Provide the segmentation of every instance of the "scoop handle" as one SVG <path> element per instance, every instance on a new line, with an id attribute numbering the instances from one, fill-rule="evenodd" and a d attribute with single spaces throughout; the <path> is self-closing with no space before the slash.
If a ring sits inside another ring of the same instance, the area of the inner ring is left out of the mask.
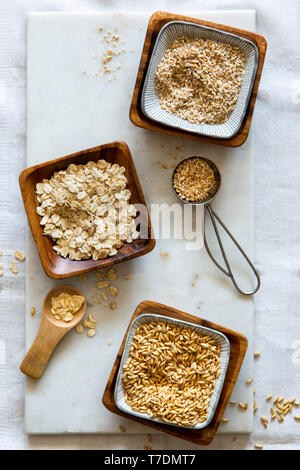
<path id="1" fill-rule="evenodd" d="M 230 277 L 232 282 L 234 286 L 238 292 L 244 295 L 252 295 L 258 291 L 260 287 L 261 282 L 260 277 L 255 267 L 245 252 L 231 233 L 224 223 L 220 218 L 213 210 L 209 204 L 205 205 L 204 222 L 204 242 L 207 252 L 211 259 L 214 263 L 226 276 Z M 254 290 L 250 292 L 245 292 L 239 287 L 233 274 L 229 263 L 227 257 L 225 250 L 222 243 L 219 231 L 217 226 L 216 219 L 223 228 L 239 250 L 245 259 L 252 270 L 256 278 L 257 282 L 256 286 Z M 206 219 L 207 213 L 209 214 L 218 242 L 227 270 L 222 267 L 217 261 L 212 254 L 208 245 L 206 235 Z"/>
<path id="2" fill-rule="evenodd" d="M 20 370 L 29 377 L 37 379 L 41 377 L 56 346 L 61 339 L 70 329 L 64 328 L 57 328 L 49 322 L 46 321 L 42 322 L 36 337 L 30 349 L 24 358 L 20 366 Z"/>

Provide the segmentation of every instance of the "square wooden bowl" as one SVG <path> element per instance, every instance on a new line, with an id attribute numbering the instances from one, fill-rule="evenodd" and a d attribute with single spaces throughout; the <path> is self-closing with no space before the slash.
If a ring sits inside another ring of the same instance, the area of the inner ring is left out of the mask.
<path id="1" fill-rule="evenodd" d="M 95 261 L 91 259 L 77 261 L 62 257 L 53 250 L 54 243 L 51 238 L 43 234 L 43 229 L 40 224 L 41 218 L 36 211 L 38 204 L 36 194 L 36 184 L 46 178 L 50 178 L 54 172 L 65 169 L 70 164 L 85 164 L 91 161 L 106 160 L 112 164 L 116 163 L 125 167 L 125 173 L 132 196 L 130 200 L 131 204 L 142 204 L 146 207 L 145 200 L 130 151 L 126 143 L 117 141 L 72 154 L 54 160 L 30 167 L 22 171 L 19 178 L 19 182 L 25 209 L 27 214 L 28 220 L 43 268 L 48 276 L 55 279 L 61 279 L 97 269 L 105 268 L 121 262 L 147 254 L 154 248 L 155 244 L 150 217 L 147 210 L 139 216 L 140 228 L 144 233 L 148 233 L 148 238 L 135 240 L 131 243 L 126 243 L 120 248 L 115 256 Z"/>
<path id="2" fill-rule="evenodd" d="M 107 383 L 102 399 L 104 406 L 113 413 L 157 430 L 194 443 L 200 445 L 207 445 L 211 443 L 221 422 L 240 370 L 243 361 L 246 353 L 248 342 L 246 337 L 238 333 L 211 322 L 191 315 L 171 307 L 151 301 L 145 301 L 139 304 L 132 317 L 126 332 Z M 216 330 L 224 334 L 230 342 L 230 356 L 224 383 L 218 403 L 213 417 L 210 423 L 204 428 L 199 430 L 182 428 L 144 419 L 121 411 L 116 405 L 114 395 L 117 377 L 126 340 L 131 324 L 136 317 L 146 313 L 150 313 L 162 315 L 192 323 Z"/>
<path id="3" fill-rule="evenodd" d="M 129 114 L 131 121 L 136 125 L 143 128 L 168 134 L 182 137 L 186 137 L 200 141 L 215 144 L 232 147 L 236 147 L 242 145 L 246 140 L 248 136 L 260 81 L 266 52 L 267 44 L 266 39 L 261 35 L 241 29 L 215 23 L 185 16 L 161 11 L 158 11 L 151 16 L 149 21 L 134 90 Z M 168 126 L 150 119 L 143 113 L 141 105 L 142 92 L 147 72 L 148 66 L 154 47 L 156 39 L 162 27 L 171 21 L 183 21 L 218 29 L 222 31 L 236 35 L 251 41 L 257 46 L 259 54 L 258 60 L 258 64 L 253 86 L 246 113 L 238 132 L 232 137 L 227 139 L 204 136 L 192 133 L 185 130 Z"/>

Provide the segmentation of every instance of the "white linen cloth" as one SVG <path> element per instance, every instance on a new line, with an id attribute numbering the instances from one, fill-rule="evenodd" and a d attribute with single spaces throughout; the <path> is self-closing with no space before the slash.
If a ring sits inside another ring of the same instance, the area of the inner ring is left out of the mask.
<path id="1" fill-rule="evenodd" d="M 300 166 L 298 162 L 300 155 L 300 55 L 299 51 L 300 29 L 300 0 L 287 0 L 284 4 L 270 0 L 229 1 L 225 0 L 187 0 L 184 5 L 187 10 L 206 9 L 257 9 L 257 31 L 268 39 L 268 51 L 254 116 L 256 164 L 255 181 L 256 186 L 255 219 L 255 262 L 261 274 L 263 286 L 255 298 L 255 349 L 261 351 L 261 358 L 255 361 L 255 384 L 258 409 L 255 419 L 254 430 L 251 435 L 238 435 L 236 440 L 232 442 L 232 436 L 218 436 L 210 446 L 202 448 L 168 436 L 153 436 L 152 449 L 252 449 L 255 442 L 263 443 L 265 449 L 300 449 L 300 424 L 288 414 L 284 423 L 271 423 L 266 431 L 260 422 L 260 415 L 269 416 L 270 405 L 264 400 L 268 394 L 300 398 L 300 325 L 298 313 L 300 302 L 300 242 Z M 25 308 L 25 263 L 17 263 L 21 273 L 15 275 L 8 269 L 15 249 L 24 250 L 26 220 L 18 185 L 18 175 L 25 166 L 26 123 L 25 118 L 26 88 L 26 15 L 31 11 L 142 10 L 152 12 L 156 10 L 182 10 L 182 2 L 178 0 L 152 0 L 150 10 L 148 2 L 141 0 L 127 0 L 126 5 L 120 0 L 1 0 L 0 13 L 0 213 L 1 222 L 0 249 L 4 251 L 0 261 L 6 274 L 0 279 L 0 449 L 141 449 L 148 444 L 146 436 L 98 436 L 26 436 L 23 432 L 24 379 L 18 369 L 24 353 L 24 328 Z M 300 415 L 300 408 L 292 414 Z"/>

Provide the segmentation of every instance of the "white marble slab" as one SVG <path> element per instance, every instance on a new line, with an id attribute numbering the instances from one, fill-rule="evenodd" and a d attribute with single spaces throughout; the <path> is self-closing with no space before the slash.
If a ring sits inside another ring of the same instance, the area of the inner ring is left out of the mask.
<path id="1" fill-rule="evenodd" d="M 158 162 L 171 166 L 168 154 L 176 152 L 176 146 L 185 146 L 179 155 L 183 157 L 194 154 L 201 154 L 213 159 L 222 171 L 223 185 L 214 205 L 248 252 L 252 256 L 253 230 L 253 153 L 252 136 L 240 149 L 228 149 L 146 131 L 132 125 L 127 116 L 149 15 L 141 13 L 97 13 L 92 14 L 72 13 L 40 13 L 30 15 L 28 21 L 27 165 L 31 165 L 73 152 L 114 140 L 125 140 L 130 147 L 148 204 L 160 202 L 172 203 L 177 201 L 170 190 L 171 169 L 164 170 Z M 253 302 L 251 298 L 239 296 L 212 264 L 205 252 L 186 251 L 184 240 L 158 240 L 155 250 L 147 256 L 118 265 L 120 295 L 117 299 L 118 307 L 115 311 L 92 303 L 96 279 L 95 273 L 90 273 L 86 282 L 81 284 L 76 278 L 69 278 L 69 282 L 80 288 L 88 300 L 88 310 L 96 316 L 98 328 L 94 339 L 79 335 L 73 331 L 58 346 L 43 377 L 38 381 L 26 379 L 25 418 L 25 433 L 119 433 L 119 425 L 123 423 L 128 433 L 147 433 L 147 428 L 119 418 L 105 410 L 101 402 L 103 390 L 126 327 L 135 308 L 140 301 L 148 299 L 164 303 L 224 325 L 245 334 L 249 341 L 249 349 L 233 394 L 233 399 L 250 403 L 246 413 L 230 407 L 225 414 L 231 420 L 219 432 L 250 432 L 252 428 L 252 388 L 244 384 L 252 375 Z M 30 233 L 27 245 L 27 283 L 26 348 L 30 346 L 38 329 L 42 302 L 45 293 L 56 283 L 44 274 Z M 109 82 L 107 76 L 93 75 L 100 65 L 103 46 L 100 40 L 99 26 L 103 26 L 104 31 L 117 29 L 126 52 L 120 58 L 121 67 L 115 80 Z M 190 14 L 195 16 L 252 30 L 255 30 L 255 11 L 207 11 Z M 27 314 L 33 305 L 37 308 L 35 318 Z M 191 287 L 195 274 L 199 275 L 197 286 Z M 130 281 L 125 281 L 124 276 L 129 273 L 135 277 Z M 166 260 L 159 255 L 165 250 L 170 254 Z M 112 346 L 106 343 L 112 338 Z"/>

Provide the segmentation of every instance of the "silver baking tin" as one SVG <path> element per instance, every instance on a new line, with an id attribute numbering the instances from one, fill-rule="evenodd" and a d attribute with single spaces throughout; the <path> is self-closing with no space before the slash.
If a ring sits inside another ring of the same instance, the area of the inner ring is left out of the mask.
<path id="1" fill-rule="evenodd" d="M 114 395 L 115 402 L 118 408 L 124 412 L 143 419 L 177 427 L 191 429 L 201 429 L 207 426 L 211 421 L 216 409 L 224 382 L 230 355 L 230 345 L 229 341 L 225 335 L 215 330 L 187 322 L 171 318 L 166 316 L 148 313 L 146 313 L 137 317 L 133 322 L 130 328 L 125 344 L 117 377 Z M 130 351 L 130 346 L 137 329 L 141 325 L 150 321 L 163 321 L 167 323 L 190 328 L 204 334 L 206 334 L 214 338 L 217 343 L 221 345 L 220 360 L 220 375 L 217 380 L 210 402 L 207 420 L 194 426 L 185 426 L 166 423 L 160 420 L 151 418 L 146 414 L 133 411 L 125 401 L 122 382 L 123 368 L 128 359 Z"/>
<path id="2" fill-rule="evenodd" d="M 163 26 L 157 37 L 150 60 L 142 92 L 141 101 L 141 107 L 145 116 L 161 124 L 177 129 L 183 130 L 192 133 L 214 138 L 223 139 L 229 139 L 236 135 L 240 128 L 246 113 L 252 90 L 257 69 L 259 54 L 257 46 L 251 41 L 236 35 L 222 31 L 217 29 L 188 22 L 172 21 Z M 192 38 L 197 37 L 227 43 L 240 49 L 244 54 L 246 58 L 245 72 L 242 81 L 241 89 L 234 109 L 227 121 L 221 124 L 194 124 L 162 109 L 160 105 L 158 92 L 155 87 L 155 76 L 157 68 L 163 57 L 166 51 L 175 39 L 184 36 Z"/>

